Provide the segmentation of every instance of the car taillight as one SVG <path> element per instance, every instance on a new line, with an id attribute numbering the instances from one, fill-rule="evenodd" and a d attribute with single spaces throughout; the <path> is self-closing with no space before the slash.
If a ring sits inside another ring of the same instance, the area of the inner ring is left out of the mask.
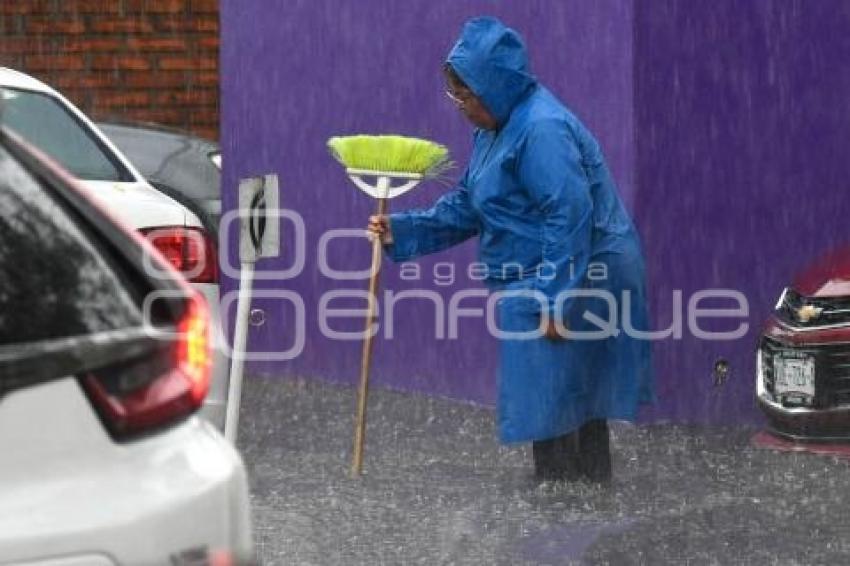
<path id="1" fill-rule="evenodd" d="M 176 269 L 189 281 L 193 283 L 214 283 L 218 281 L 217 254 L 215 244 L 208 232 L 200 228 L 192 227 L 163 227 L 165 228 L 142 229 L 141 232 L 167 260 Z"/>
<path id="2" fill-rule="evenodd" d="M 164 347 L 159 354 L 87 374 L 81 380 L 84 388 L 105 425 L 112 435 L 118 438 L 137 435 L 173 422 L 192 413 L 201 406 L 209 388 L 211 359 L 210 348 L 210 324 L 208 307 L 201 297 L 193 294 L 189 299 L 183 317 L 177 325 L 177 338 L 163 340 Z"/>
<path id="3" fill-rule="evenodd" d="M 196 295 L 189 301 L 187 310 L 178 327 L 179 338 L 177 342 L 176 355 L 176 365 L 191 382 L 191 399 L 196 406 L 200 406 L 208 391 L 210 383 L 211 360 L 210 337 L 211 330 L 209 310 L 205 301 Z"/>

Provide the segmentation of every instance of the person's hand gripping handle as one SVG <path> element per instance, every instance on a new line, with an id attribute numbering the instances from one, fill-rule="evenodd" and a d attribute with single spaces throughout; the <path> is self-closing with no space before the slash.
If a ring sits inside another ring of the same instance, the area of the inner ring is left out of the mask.
<path id="1" fill-rule="evenodd" d="M 388 215 L 372 215 L 369 219 L 367 230 L 370 239 L 379 238 L 382 245 L 387 245 L 393 243 L 390 221 Z"/>

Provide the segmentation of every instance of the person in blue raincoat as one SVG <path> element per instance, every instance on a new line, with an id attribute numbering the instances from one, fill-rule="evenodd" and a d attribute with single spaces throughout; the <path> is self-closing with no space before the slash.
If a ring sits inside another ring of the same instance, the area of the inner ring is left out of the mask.
<path id="1" fill-rule="evenodd" d="M 448 248 L 476 235 L 479 239 L 479 261 L 487 266 L 485 282 L 492 292 L 501 292 L 498 309 L 501 337 L 498 407 L 499 438 L 506 443 L 532 441 L 536 476 L 542 479 L 579 479 L 606 482 L 612 477 L 607 419 L 634 420 L 639 404 L 653 399 L 649 343 L 622 331 L 625 316 L 633 328 L 646 329 L 647 319 L 644 264 L 636 230 L 623 206 L 596 140 L 580 121 L 530 73 L 526 49 L 520 36 L 495 18 L 481 17 L 467 21 L 446 62 L 447 93 L 475 127 L 471 159 L 458 185 L 428 209 L 370 218 L 368 229 L 383 241 L 386 252 L 393 261 L 404 261 Z"/>

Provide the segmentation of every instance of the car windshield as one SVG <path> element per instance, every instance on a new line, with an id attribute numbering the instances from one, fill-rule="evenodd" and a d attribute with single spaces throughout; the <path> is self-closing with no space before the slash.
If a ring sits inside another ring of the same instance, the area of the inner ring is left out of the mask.
<path id="1" fill-rule="evenodd" d="M 106 149 L 86 127 L 56 98 L 47 94 L 17 89 L 4 88 L 0 90 L 3 100 L 3 123 L 33 145 L 58 162 L 73 175 L 84 180 L 111 181 L 133 181 L 129 171 L 107 153 Z"/>

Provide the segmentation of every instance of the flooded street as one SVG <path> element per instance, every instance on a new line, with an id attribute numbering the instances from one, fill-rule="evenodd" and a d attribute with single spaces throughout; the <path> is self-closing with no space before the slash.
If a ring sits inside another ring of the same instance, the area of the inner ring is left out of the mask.
<path id="1" fill-rule="evenodd" d="M 750 446 L 755 428 L 703 428 L 657 425 L 650 427 L 614 426 L 615 481 L 608 490 L 584 484 L 537 484 L 533 479 L 529 446 L 502 447 L 495 442 L 494 413 L 489 409 L 425 396 L 373 389 L 370 399 L 364 475 L 359 480 L 348 477 L 355 390 L 344 386 L 266 378 L 247 378 L 239 443 L 250 471 L 257 551 L 264 564 L 809 564 L 843 563 L 850 552 L 850 516 L 842 499 L 850 488 L 850 461 L 828 456 L 783 453 Z"/>

